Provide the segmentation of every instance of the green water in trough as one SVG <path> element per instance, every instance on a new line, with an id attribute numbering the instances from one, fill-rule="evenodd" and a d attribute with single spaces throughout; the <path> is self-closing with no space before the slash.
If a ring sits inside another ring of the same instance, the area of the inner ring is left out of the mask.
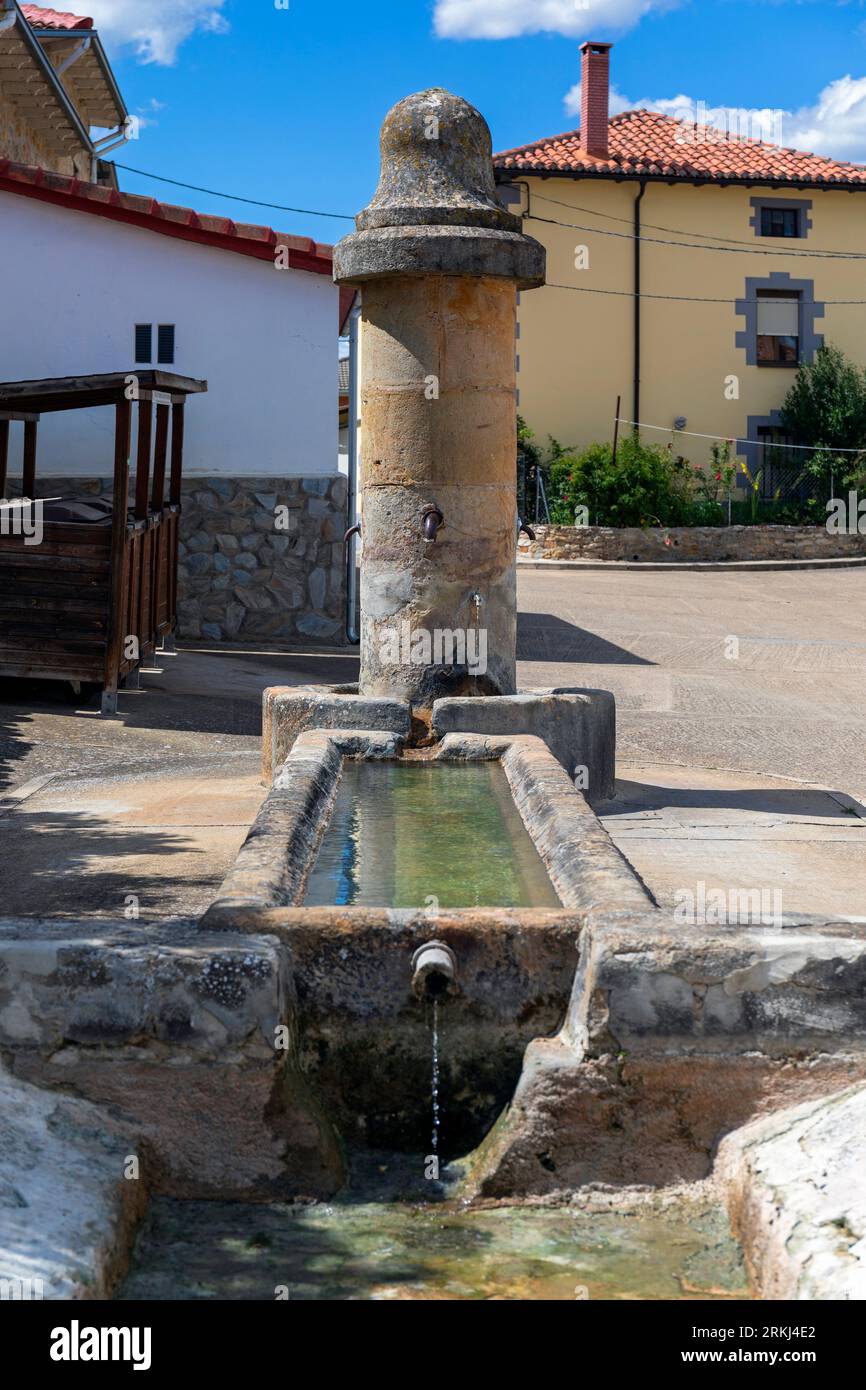
<path id="1" fill-rule="evenodd" d="M 543 863 L 513 801 L 505 774 L 497 761 L 456 764 L 345 761 L 333 812 L 308 882 L 304 906 L 357 905 L 408 908 L 429 906 L 450 909 L 481 907 L 520 907 L 557 908 L 561 906 Z"/>

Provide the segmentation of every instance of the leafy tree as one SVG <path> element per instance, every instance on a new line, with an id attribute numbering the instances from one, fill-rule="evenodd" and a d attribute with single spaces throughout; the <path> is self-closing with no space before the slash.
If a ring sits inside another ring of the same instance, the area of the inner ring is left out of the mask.
<path id="1" fill-rule="evenodd" d="M 813 476 L 826 480 L 833 474 L 837 480 L 844 482 L 862 468 L 862 463 L 852 451 L 866 447 L 866 372 L 847 359 L 840 349 L 828 345 L 819 349 L 812 362 L 801 366 L 784 402 L 780 414 L 782 426 L 794 439 L 796 443 L 813 447 L 816 451 L 804 466 Z"/>

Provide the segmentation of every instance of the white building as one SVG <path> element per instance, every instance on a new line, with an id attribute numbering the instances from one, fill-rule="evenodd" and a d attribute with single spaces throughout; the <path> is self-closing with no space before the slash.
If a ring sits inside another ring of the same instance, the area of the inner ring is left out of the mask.
<path id="1" fill-rule="evenodd" d="M 341 643 L 345 632 L 346 477 L 339 473 L 336 385 L 340 303 L 329 246 L 117 191 L 115 169 L 99 157 L 126 137 L 129 118 L 91 19 L 0 0 L 0 256 L 4 266 L 0 382 L 161 367 L 208 381 L 210 390 L 187 413 L 179 611 L 181 638 L 287 645 L 314 640 Z M 108 411 L 45 417 L 40 425 L 39 474 L 41 495 L 68 496 L 109 491 L 114 458 Z M 94 140 L 92 129 L 116 123 L 108 144 Z M 12 484 L 21 467 L 13 452 L 9 465 Z"/>
<path id="2" fill-rule="evenodd" d="M 346 478 L 337 470 L 338 420 L 335 397 L 340 294 L 332 281 L 331 247 L 91 184 L 0 159 L 0 256 L 4 265 L 3 332 L 0 336 L 0 381 L 134 370 L 136 366 L 159 366 L 208 381 L 208 395 L 197 397 L 187 414 L 179 615 L 181 638 L 286 645 L 313 640 L 341 643 L 345 632 L 345 580 Z M 42 496 L 108 492 L 112 467 L 110 422 L 105 411 L 45 418 L 40 427 L 40 475 Z"/>

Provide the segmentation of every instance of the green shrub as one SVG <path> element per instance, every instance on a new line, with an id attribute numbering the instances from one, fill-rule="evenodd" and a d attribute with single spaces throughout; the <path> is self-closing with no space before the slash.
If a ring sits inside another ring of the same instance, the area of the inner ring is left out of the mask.
<path id="1" fill-rule="evenodd" d="M 801 366 L 782 406 L 780 417 L 783 428 L 792 435 L 796 444 L 809 446 L 815 450 L 814 455 L 804 455 L 804 473 L 817 480 L 825 492 L 829 491 L 831 482 L 836 486 L 850 486 L 863 472 L 863 455 L 851 452 L 863 449 L 866 444 L 866 372 L 848 359 L 840 349 L 826 345 L 818 350 L 812 362 Z"/>
<path id="2" fill-rule="evenodd" d="M 577 507 L 587 507 L 589 524 L 613 526 L 675 526 L 689 523 L 691 506 L 689 467 L 668 448 L 642 442 L 638 435 L 628 435 L 620 440 L 614 462 L 611 443 L 596 443 L 580 453 L 561 453 L 553 458 L 549 470 L 549 498 L 552 521 L 557 524 L 573 525 Z"/>

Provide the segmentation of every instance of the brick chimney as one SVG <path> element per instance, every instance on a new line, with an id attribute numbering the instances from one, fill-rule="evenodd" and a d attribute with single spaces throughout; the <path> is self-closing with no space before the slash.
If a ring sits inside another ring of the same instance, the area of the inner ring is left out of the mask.
<path id="1" fill-rule="evenodd" d="M 610 43 L 585 42 L 581 47 L 582 63 L 581 108 L 581 134 L 583 151 L 600 159 L 607 159 L 609 155 L 608 139 Z"/>

